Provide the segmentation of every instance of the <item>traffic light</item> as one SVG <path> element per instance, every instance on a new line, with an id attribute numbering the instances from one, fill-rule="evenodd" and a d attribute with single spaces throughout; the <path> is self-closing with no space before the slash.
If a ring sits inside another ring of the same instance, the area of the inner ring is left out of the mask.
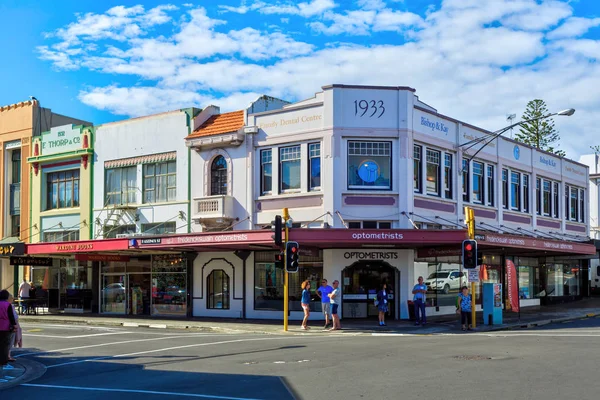
<path id="1" fill-rule="evenodd" d="M 289 273 L 297 273 L 299 266 L 298 262 L 299 254 L 299 246 L 297 242 L 290 241 L 286 243 L 286 271 Z"/>
<path id="2" fill-rule="evenodd" d="M 275 215 L 275 219 L 272 223 L 271 228 L 274 233 L 273 233 L 272 237 L 274 241 L 275 245 L 280 247 L 283 243 L 282 238 L 282 217 L 279 215 Z"/>
<path id="3" fill-rule="evenodd" d="M 468 239 L 470 240 L 464 240 L 462 244 L 462 253 L 463 269 L 473 269 L 477 267 L 477 241 Z"/>
<path id="4" fill-rule="evenodd" d="M 275 268 L 278 269 L 282 269 L 284 268 L 285 254 L 284 252 L 281 252 L 275 255 Z"/>
<path id="5" fill-rule="evenodd" d="M 479 252 L 477 252 L 477 264 L 475 265 L 479 266 L 483 265 L 483 254 Z"/>

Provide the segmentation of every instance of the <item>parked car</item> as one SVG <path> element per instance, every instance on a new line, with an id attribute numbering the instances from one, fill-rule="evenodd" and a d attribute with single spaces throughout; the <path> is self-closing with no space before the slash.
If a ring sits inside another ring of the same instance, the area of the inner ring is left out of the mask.
<path id="1" fill-rule="evenodd" d="M 443 271 L 438 271 L 431 274 L 428 277 L 424 282 L 430 292 L 431 291 L 440 292 L 447 295 L 450 291 L 459 291 L 461 286 L 461 279 L 459 279 L 465 275 L 457 270 L 445 270 Z"/>
<path id="2" fill-rule="evenodd" d="M 109 301 L 120 302 L 125 299 L 126 290 L 123 283 L 113 283 L 108 285 L 102 289 L 103 297 Z"/>

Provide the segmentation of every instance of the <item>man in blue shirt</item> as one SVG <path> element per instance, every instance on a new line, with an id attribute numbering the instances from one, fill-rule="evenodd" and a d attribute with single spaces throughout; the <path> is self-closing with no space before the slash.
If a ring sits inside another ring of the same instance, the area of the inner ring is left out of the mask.
<path id="1" fill-rule="evenodd" d="M 325 323 L 324 330 L 328 327 L 330 323 L 331 311 L 331 304 L 329 299 L 328 294 L 332 292 L 333 288 L 326 283 L 328 283 L 327 279 L 322 279 L 321 283 L 321 287 L 316 290 L 317 295 L 321 298 L 322 311 L 325 316 Z"/>
<path id="2" fill-rule="evenodd" d="M 423 277 L 419 275 L 418 282 L 414 287 L 412 292 L 414 296 L 413 298 L 415 315 L 416 319 L 415 326 L 421 324 L 423 327 L 426 323 L 426 298 L 427 286 L 423 282 Z"/>

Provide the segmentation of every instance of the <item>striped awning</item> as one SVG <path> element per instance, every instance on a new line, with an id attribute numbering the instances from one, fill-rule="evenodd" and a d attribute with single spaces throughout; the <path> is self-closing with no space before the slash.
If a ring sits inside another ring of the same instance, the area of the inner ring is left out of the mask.
<path id="1" fill-rule="evenodd" d="M 163 162 L 171 161 L 176 160 L 177 156 L 177 151 L 168 152 L 135 157 L 121 159 L 115 160 L 105 161 L 104 166 L 106 168 L 115 168 L 132 166 L 140 164 L 145 164 Z"/>

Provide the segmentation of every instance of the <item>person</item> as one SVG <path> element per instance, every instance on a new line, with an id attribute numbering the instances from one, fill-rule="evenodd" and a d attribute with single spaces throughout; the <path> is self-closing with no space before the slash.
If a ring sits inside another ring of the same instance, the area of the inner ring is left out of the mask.
<path id="1" fill-rule="evenodd" d="M 14 318 L 14 313 L 12 305 L 8 300 L 10 296 L 9 292 L 3 289 L 0 293 L 0 372 L 7 366 L 9 359 L 9 353 L 11 344 L 10 339 L 11 341 L 12 332 L 15 330 L 16 322 Z"/>
<path id="2" fill-rule="evenodd" d="M 387 287 L 386 283 L 383 283 L 380 290 L 378 291 L 376 299 L 377 301 L 377 305 L 379 313 L 379 326 L 386 326 L 385 321 L 385 315 L 388 311 L 388 306 Z"/>
<path id="3" fill-rule="evenodd" d="M 332 287 L 328 285 L 327 279 L 322 279 L 321 283 L 321 287 L 316 290 L 317 295 L 321 298 L 321 305 L 322 311 L 325 317 L 325 324 L 323 329 L 327 329 L 330 325 L 331 311 L 331 304 L 328 295 L 333 291 Z"/>
<path id="4" fill-rule="evenodd" d="M 426 298 L 427 286 L 423 282 L 423 276 L 418 276 L 418 282 L 413 288 L 412 292 L 414 296 L 413 299 L 415 315 L 416 319 L 415 326 L 419 325 L 424 326 L 426 325 Z"/>
<path id="5" fill-rule="evenodd" d="M 307 325 L 308 319 L 310 315 L 310 281 L 306 280 L 302 282 L 301 287 L 303 289 L 301 297 L 301 305 L 303 309 L 304 313 L 304 318 L 302 324 L 302 329 L 306 330 L 309 329 Z"/>
<path id="6" fill-rule="evenodd" d="M 22 337 L 21 330 L 18 319 L 18 314 L 13 306 L 13 313 L 16 324 L 15 323 L 15 328 L 11 335 L 10 342 L 8 357 L 8 362 L 15 362 L 16 360 L 12 357 L 11 352 L 12 348 L 19 346 L 20 348 L 22 345 Z M 15 298 L 11 295 L 9 295 L 8 302 L 13 304 Z"/>
<path id="7" fill-rule="evenodd" d="M 332 292 L 328 294 L 329 299 L 330 298 L 332 318 L 332 323 L 333 325 L 330 331 L 341 330 L 341 326 L 340 321 L 338 314 L 338 309 L 341 303 L 341 291 L 339 287 L 339 281 L 335 280 L 333 283 L 333 288 Z"/>
<path id="8" fill-rule="evenodd" d="M 27 311 L 28 307 L 27 301 L 29 300 L 30 294 L 31 286 L 24 277 L 23 281 L 19 287 L 18 296 L 22 301 L 23 299 L 22 306 L 22 312 L 25 314 Z"/>
<path id="9" fill-rule="evenodd" d="M 460 313 L 461 317 L 462 331 L 472 330 L 472 326 L 470 322 L 472 309 L 471 306 L 471 295 L 469 294 L 469 290 L 467 286 L 463 286 L 458 296 L 458 304 L 456 312 Z"/>

